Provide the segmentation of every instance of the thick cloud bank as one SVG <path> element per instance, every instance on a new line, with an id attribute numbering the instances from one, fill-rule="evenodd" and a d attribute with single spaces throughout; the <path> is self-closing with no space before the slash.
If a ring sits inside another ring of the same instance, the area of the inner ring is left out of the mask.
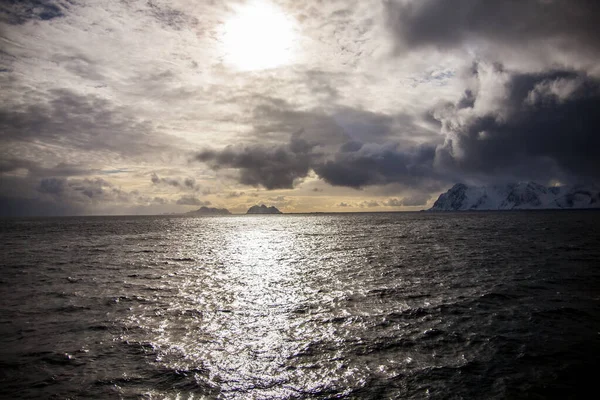
<path id="1" fill-rule="evenodd" d="M 492 175 L 503 174 L 514 175 L 516 179 L 528 178 L 547 179 L 558 178 L 590 181 L 600 177 L 600 161 L 595 151 L 600 147 L 600 136 L 598 130 L 600 123 L 600 81 L 581 72 L 569 71 L 552 71 L 525 74 L 509 73 L 493 67 L 476 69 L 476 86 L 465 93 L 465 97 L 460 102 L 436 109 L 434 115 L 441 123 L 447 141 L 437 151 L 439 166 L 455 169 L 467 174 L 471 173 Z"/>
<path id="2" fill-rule="evenodd" d="M 204 150 L 196 155 L 197 160 L 208 164 L 214 169 L 230 168 L 239 170 L 239 182 L 247 185 L 260 186 L 271 189 L 293 188 L 296 183 L 313 171 L 322 179 L 333 186 L 343 186 L 358 189 L 368 186 L 402 182 L 408 186 L 418 186 L 425 183 L 428 178 L 438 178 L 437 174 L 432 168 L 436 147 L 428 146 L 419 146 L 403 150 L 396 142 L 381 145 L 372 143 L 366 144 L 354 141 L 344 143 L 336 150 L 328 152 L 320 145 L 311 144 L 294 134 L 289 144 L 277 146 L 250 146 L 240 147 L 230 146 L 220 151 L 214 150 Z"/>
<path id="3" fill-rule="evenodd" d="M 223 168 L 234 168 L 240 171 L 239 179 L 240 183 L 256 186 L 261 185 L 268 189 L 292 188 L 296 179 L 306 177 L 310 169 L 311 157 L 310 152 L 312 148 L 306 141 L 293 137 L 289 144 L 269 147 L 263 146 L 251 146 L 239 147 L 229 146 L 221 151 L 205 150 L 196 155 L 197 160 L 207 163 L 215 170 Z"/>
<path id="4" fill-rule="evenodd" d="M 574 46 L 582 51 L 600 51 L 600 3 L 593 0 L 452 0 L 435 0 L 403 1 L 387 1 L 386 8 L 388 19 L 387 23 L 402 45 L 409 47 L 432 46 L 439 48 L 454 48 L 469 42 L 492 44 L 502 43 L 517 48 L 527 47 L 531 42 L 542 42 L 561 47 Z"/>
<path id="5" fill-rule="evenodd" d="M 463 96 L 453 103 L 445 103 L 431 108 L 431 115 L 439 124 L 444 140 L 442 144 L 426 143 L 413 146 L 393 141 L 391 134 L 383 143 L 365 143 L 350 139 L 336 147 L 322 145 L 317 141 L 309 143 L 296 134 L 287 145 L 264 146 L 228 147 L 222 150 L 204 150 L 196 155 L 196 159 L 206 163 L 216 170 L 225 168 L 238 169 L 240 183 L 272 189 L 291 188 L 312 171 L 324 181 L 334 186 L 343 186 L 357 189 L 377 185 L 398 184 L 413 188 L 431 188 L 431 183 L 448 184 L 454 181 L 469 180 L 484 182 L 534 180 L 545 182 L 556 180 L 571 182 L 591 182 L 600 178 L 600 160 L 595 151 L 600 147 L 598 128 L 600 124 L 600 80 L 581 71 L 569 70 L 553 70 L 531 73 L 524 73 L 506 70 L 500 64 L 478 63 L 471 70 Z"/>

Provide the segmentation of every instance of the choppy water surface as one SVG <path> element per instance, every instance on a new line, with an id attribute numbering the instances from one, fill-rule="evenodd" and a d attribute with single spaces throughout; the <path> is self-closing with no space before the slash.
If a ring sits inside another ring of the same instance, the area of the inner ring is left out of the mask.
<path id="1" fill-rule="evenodd" d="M 300 215 L 204 217 L 117 217 L 11 220 L 0 221 L 0 395 L 13 398 L 274 398 L 578 398 L 595 385 L 595 365 L 600 352 L 600 212 L 509 212 L 499 213 Z"/>

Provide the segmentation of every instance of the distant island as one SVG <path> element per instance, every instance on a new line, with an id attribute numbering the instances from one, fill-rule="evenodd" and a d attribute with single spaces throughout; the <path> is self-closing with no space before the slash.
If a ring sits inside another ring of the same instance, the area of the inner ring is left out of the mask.
<path id="1" fill-rule="evenodd" d="M 502 185 L 486 186 L 481 187 L 468 185 L 461 183 L 455 185 L 445 193 L 441 194 L 429 211 L 457 211 L 480 210 L 518 210 L 541 209 L 583 209 L 600 208 L 600 188 L 585 187 L 580 185 L 576 186 L 562 186 L 548 187 L 532 182 L 526 182 Z"/>
<path id="2" fill-rule="evenodd" d="M 200 208 L 200 209 L 187 212 L 186 215 L 227 215 L 231 214 L 230 211 L 224 208 L 220 208 L 206 207 L 204 206 Z"/>
<path id="3" fill-rule="evenodd" d="M 275 207 L 274 206 L 268 207 L 263 204 L 259 206 L 257 205 L 256 205 L 249 208 L 246 214 L 282 214 L 282 212 Z"/>

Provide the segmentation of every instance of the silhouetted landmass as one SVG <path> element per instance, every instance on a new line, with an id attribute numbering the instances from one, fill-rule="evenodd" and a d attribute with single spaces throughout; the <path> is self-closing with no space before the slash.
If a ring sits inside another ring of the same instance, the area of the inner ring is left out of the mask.
<path id="1" fill-rule="evenodd" d="M 259 206 L 255 205 L 248 209 L 247 214 L 282 214 L 282 212 L 275 207 L 274 206 L 268 207 L 263 204 Z"/>
<path id="2" fill-rule="evenodd" d="M 200 208 L 200 209 L 188 212 L 185 214 L 192 215 L 227 215 L 231 214 L 230 211 L 224 208 L 220 208 L 206 207 L 204 206 Z"/>

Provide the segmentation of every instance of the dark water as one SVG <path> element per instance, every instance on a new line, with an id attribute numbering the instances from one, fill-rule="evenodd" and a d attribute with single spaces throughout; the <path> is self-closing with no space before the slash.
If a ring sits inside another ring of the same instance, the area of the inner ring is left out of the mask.
<path id="1" fill-rule="evenodd" d="M 151 399 L 252 398 L 366 398 L 499 399 L 588 398 L 586 390 L 596 390 L 597 362 L 600 358 L 600 213 L 594 212 L 430 213 L 328 215 L 240 216 L 205 218 L 159 217 L 126 217 L 0 220 L 0 395 L 5 398 L 147 398 Z"/>

